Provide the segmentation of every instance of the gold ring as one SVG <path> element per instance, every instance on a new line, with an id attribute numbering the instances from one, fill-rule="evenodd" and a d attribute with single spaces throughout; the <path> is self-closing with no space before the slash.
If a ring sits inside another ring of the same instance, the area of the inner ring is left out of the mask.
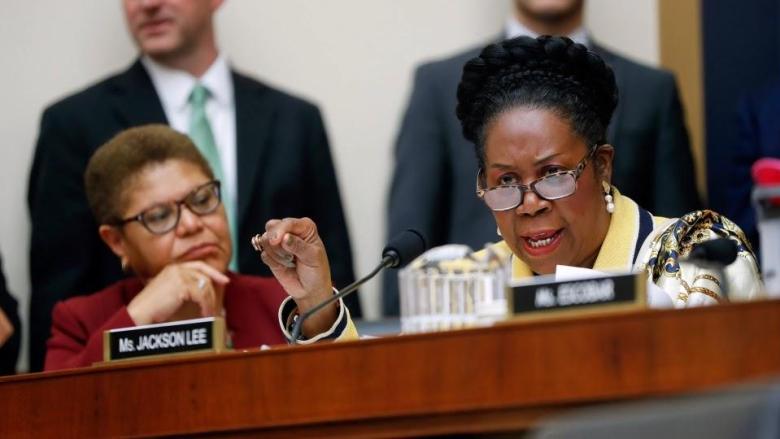
<path id="1" fill-rule="evenodd" d="M 253 247 L 257 252 L 262 253 L 264 250 L 261 244 L 261 234 L 257 234 L 251 239 L 251 243 Z"/>

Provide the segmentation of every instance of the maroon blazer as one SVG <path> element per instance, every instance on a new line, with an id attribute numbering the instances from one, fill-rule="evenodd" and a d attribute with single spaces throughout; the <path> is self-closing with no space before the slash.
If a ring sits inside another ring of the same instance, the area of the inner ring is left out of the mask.
<path id="1" fill-rule="evenodd" d="M 45 370 L 52 370 L 88 366 L 103 359 L 103 330 L 135 326 L 127 311 L 127 305 L 142 289 L 144 285 L 138 277 L 119 281 L 104 289 L 88 296 L 79 296 L 57 303 L 53 310 L 51 335 L 47 343 Z M 285 344 L 286 340 L 279 326 L 278 312 L 282 301 L 288 296 L 279 283 L 273 278 L 228 273 L 230 281 L 225 290 L 224 307 L 226 314 L 226 325 L 231 334 L 233 347 L 237 349 L 257 347 L 263 344 Z"/>

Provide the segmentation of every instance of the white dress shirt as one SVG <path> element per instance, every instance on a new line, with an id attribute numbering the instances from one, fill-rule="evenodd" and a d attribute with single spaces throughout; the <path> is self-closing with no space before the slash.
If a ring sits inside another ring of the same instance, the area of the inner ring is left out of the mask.
<path id="1" fill-rule="evenodd" d="M 190 121 L 191 107 L 189 103 L 189 97 L 195 84 L 199 82 L 209 90 L 210 94 L 206 104 L 206 111 L 221 161 L 223 177 L 222 186 L 223 196 L 229 198 L 234 209 L 238 207 L 237 192 L 237 150 L 234 90 L 230 68 L 225 58 L 221 54 L 201 77 L 197 78 L 185 71 L 174 69 L 161 65 L 145 55 L 141 61 L 149 74 L 170 126 L 181 133 L 188 134 Z"/>
<path id="2" fill-rule="evenodd" d="M 505 37 L 508 39 L 515 38 L 521 36 L 528 36 L 534 38 L 538 38 L 539 34 L 532 31 L 519 22 L 515 16 L 510 16 L 507 20 L 505 28 Z M 590 43 L 588 34 L 584 27 L 580 26 L 573 32 L 567 36 L 575 42 L 585 45 L 586 47 L 590 47 Z"/>

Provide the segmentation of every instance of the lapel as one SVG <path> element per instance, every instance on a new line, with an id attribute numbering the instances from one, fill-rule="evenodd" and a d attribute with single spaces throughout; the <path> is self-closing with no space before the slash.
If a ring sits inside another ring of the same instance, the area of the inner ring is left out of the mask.
<path id="1" fill-rule="evenodd" d="M 625 89 L 625 76 L 623 73 L 623 63 L 615 54 L 593 41 L 592 46 L 593 52 L 600 56 L 612 69 L 614 73 L 619 96 L 618 97 L 618 107 L 615 111 L 611 122 L 608 128 L 607 137 L 610 142 L 614 141 L 619 127 L 622 122 L 622 116 L 623 112 L 618 110 L 623 106 L 622 98 L 623 98 L 621 91 Z"/>
<path id="2" fill-rule="evenodd" d="M 268 138 L 275 113 L 268 87 L 232 71 L 234 90 L 236 125 L 237 171 L 238 199 L 238 212 L 237 219 L 239 231 L 245 218 L 256 184 L 255 184 L 262 157 L 268 146 Z"/>
<path id="3" fill-rule="evenodd" d="M 129 127 L 152 123 L 168 123 L 162 105 L 149 76 L 140 61 L 136 60 L 129 69 L 117 76 L 113 82 L 111 91 L 112 105 L 122 126 Z"/>

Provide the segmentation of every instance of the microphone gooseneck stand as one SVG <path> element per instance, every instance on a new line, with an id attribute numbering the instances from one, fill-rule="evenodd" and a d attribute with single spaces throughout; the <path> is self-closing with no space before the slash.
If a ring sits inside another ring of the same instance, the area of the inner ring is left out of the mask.
<path id="1" fill-rule="evenodd" d="M 354 282 L 316 306 L 302 314 L 298 317 L 291 332 L 290 344 L 297 344 L 300 336 L 303 322 L 312 315 L 327 306 L 353 292 L 361 285 L 374 277 L 381 271 L 386 268 L 397 268 L 406 264 L 424 252 L 427 248 L 426 240 L 420 232 L 412 229 L 407 229 L 394 237 L 383 250 L 381 261 L 372 272 L 360 279 Z"/>
<path id="2" fill-rule="evenodd" d="M 351 284 L 321 303 L 312 308 L 298 317 L 293 327 L 291 334 L 291 344 L 297 344 L 300 334 L 303 322 L 318 311 L 335 302 L 356 290 L 360 286 L 375 276 L 384 269 L 392 266 L 397 260 L 397 255 L 394 259 L 393 255 L 388 255 L 383 258 L 381 263 L 371 272 L 367 275 Z"/>

